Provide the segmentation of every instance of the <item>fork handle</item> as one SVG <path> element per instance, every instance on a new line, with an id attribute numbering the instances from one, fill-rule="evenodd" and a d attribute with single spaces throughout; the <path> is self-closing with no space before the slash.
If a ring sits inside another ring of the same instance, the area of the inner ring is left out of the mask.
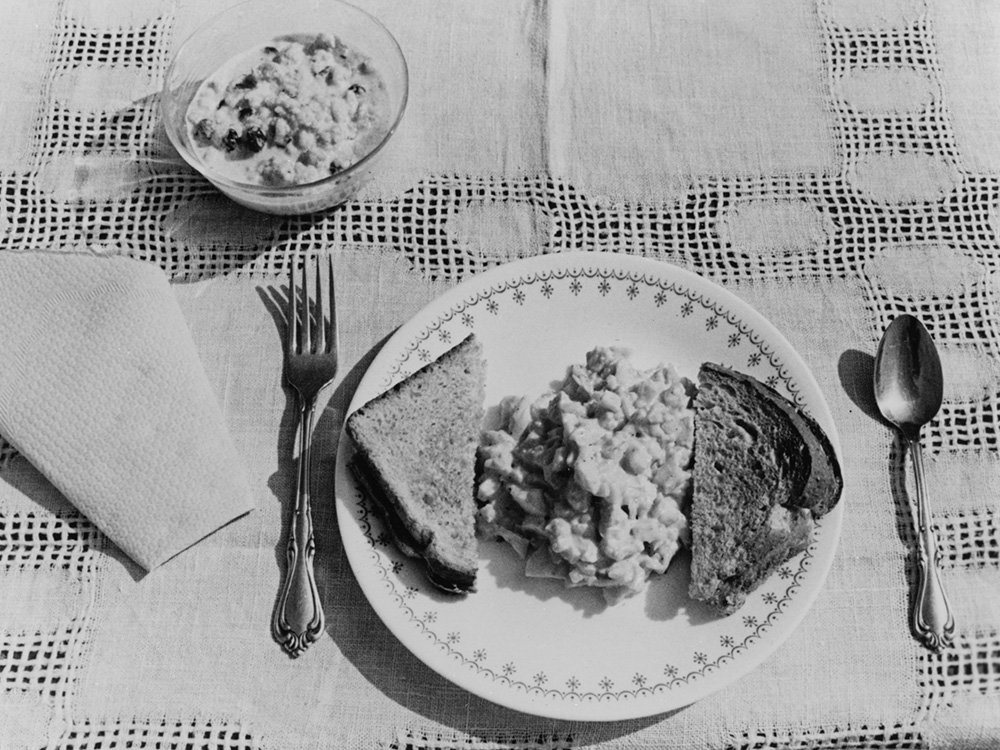
<path id="1" fill-rule="evenodd" d="M 939 570 L 940 554 L 935 533 L 931 525 L 930 512 L 925 490 L 922 450 L 919 438 L 909 440 L 914 471 L 918 518 L 918 585 L 912 612 L 912 626 L 919 639 L 931 650 L 939 652 L 953 645 L 955 622 L 947 596 L 940 579 Z"/>
<path id="2" fill-rule="evenodd" d="M 272 624 L 273 635 L 293 658 L 298 656 L 315 640 L 324 628 L 324 615 L 314 574 L 315 544 L 310 504 L 311 453 L 310 444 L 312 433 L 315 400 L 300 400 L 299 421 L 299 452 L 296 500 L 290 526 L 286 553 L 287 569 Z"/>

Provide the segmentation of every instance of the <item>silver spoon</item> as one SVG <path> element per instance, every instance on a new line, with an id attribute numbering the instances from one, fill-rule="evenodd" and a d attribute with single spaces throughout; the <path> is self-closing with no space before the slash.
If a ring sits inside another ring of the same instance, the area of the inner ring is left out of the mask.
<path id="1" fill-rule="evenodd" d="M 953 615 L 938 573 L 939 553 L 936 537 L 930 523 L 930 512 L 925 492 L 923 462 L 920 434 L 921 427 L 936 415 L 942 403 L 943 393 L 943 377 L 939 358 L 934 344 L 922 323 L 912 315 L 902 314 L 893 320 L 884 333 L 876 354 L 874 369 L 874 388 L 876 401 L 883 416 L 899 429 L 910 450 L 914 470 L 919 532 L 918 537 L 918 587 L 912 613 L 912 626 L 917 636 L 932 650 L 939 651 L 952 645 L 955 626 Z"/>

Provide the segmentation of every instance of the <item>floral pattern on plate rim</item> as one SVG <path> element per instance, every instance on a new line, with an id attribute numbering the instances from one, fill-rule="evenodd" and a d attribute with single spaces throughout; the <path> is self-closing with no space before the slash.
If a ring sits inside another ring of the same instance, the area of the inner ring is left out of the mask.
<path id="1" fill-rule="evenodd" d="M 597 290 L 603 298 L 612 292 L 612 281 L 627 282 L 625 294 L 629 302 L 636 302 L 641 295 L 641 284 L 655 289 L 654 303 L 658 309 L 668 304 L 670 294 L 684 298 L 679 311 L 682 318 L 689 318 L 699 307 L 708 313 L 705 323 L 706 331 L 723 333 L 722 322 L 727 323 L 732 330 L 725 334 L 728 348 L 740 347 L 746 340 L 752 349 L 746 358 L 744 367 L 755 368 L 766 360 L 776 372 L 763 380 L 774 389 L 784 382 L 790 398 L 801 406 L 804 402 L 802 395 L 778 356 L 748 324 L 714 300 L 676 283 L 664 281 L 656 276 L 614 269 L 580 267 L 557 269 L 529 274 L 498 284 L 465 299 L 440 316 L 408 344 L 405 352 L 385 375 L 381 388 L 386 390 L 435 358 L 423 344 L 436 333 L 443 344 L 457 343 L 451 330 L 445 326 L 456 322 L 471 333 L 475 328 L 475 317 L 471 310 L 482 303 L 488 315 L 501 315 L 501 296 L 510 290 L 511 302 L 522 306 L 527 298 L 527 288 L 539 283 L 542 296 L 549 302 L 555 293 L 554 281 L 568 280 L 567 288 L 576 297 L 583 291 L 583 279 L 598 279 Z M 415 367 L 407 368 L 415 354 Z"/>
<path id="2" fill-rule="evenodd" d="M 564 679 L 565 689 L 549 685 L 550 675 L 508 661 L 493 667 L 486 665 L 487 650 L 473 646 L 467 651 L 460 632 L 436 633 L 437 616 L 433 610 L 420 614 L 409 604 L 419 595 L 419 589 L 402 584 L 398 577 L 407 563 L 380 551 L 379 546 L 392 547 L 380 521 L 359 490 L 354 494 L 360 528 L 372 552 L 372 561 L 398 607 L 415 627 L 434 641 L 434 645 L 484 677 L 516 690 L 548 699 L 596 701 L 635 699 L 664 692 L 696 681 L 725 666 L 762 637 L 782 615 L 799 589 L 811 566 L 816 535 L 823 526 L 822 519 L 815 523 L 814 541 L 804 553 L 781 567 L 773 577 L 779 581 L 776 591 L 762 585 L 752 595 L 768 608 L 766 617 L 733 614 L 734 632 L 719 637 L 718 652 L 697 651 L 691 654 L 691 668 L 673 664 L 658 665 L 657 675 L 635 672 L 628 681 L 632 687 L 619 688 L 613 678 L 604 675 L 590 690 L 573 674 Z M 452 306 L 416 336 L 386 375 L 381 387 L 385 390 L 435 358 L 424 345 L 435 333 L 443 345 L 458 343 L 448 325 L 456 324 L 467 331 L 475 330 L 475 309 L 481 304 L 486 315 L 501 315 L 503 301 L 523 306 L 529 290 L 536 286 L 546 302 L 556 295 L 555 282 L 566 281 L 566 291 L 579 296 L 585 280 L 595 280 L 597 293 L 607 298 L 621 282 L 627 301 L 636 301 L 646 288 L 653 289 L 653 303 L 659 308 L 667 305 L 672 295 L 680 299 L 679 315 L 687 319 L 700 309 L 706 314 L 705 330 L 724 336 L 730 349 L 749 341 L 750 351 L 745 360 L 746 367 L 755 368 L 767 361 L 775 372 L 763 381 L 775 389 L 782 382 L 793 400 L 801 406 L 803 398 L 791 376 L 773 350 L 744 321 L 707 296 L 653 276 L 614 269 L 576 267 L 527 274 L 479 292 Z M 526 680 L 518 679 L 517 674 L 531 675 Z M 500 299 L 509 292 L 509 300 Z"/>

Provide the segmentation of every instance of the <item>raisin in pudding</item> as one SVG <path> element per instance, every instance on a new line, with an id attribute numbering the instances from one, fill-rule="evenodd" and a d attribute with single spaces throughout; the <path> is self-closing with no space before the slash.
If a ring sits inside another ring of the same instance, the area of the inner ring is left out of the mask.
<path id="1" fill-rule="evenodd" d="M 239 183 L 273 186 L 298 185 L 315 182 L 352 166 L 378 145 L 390 127 L 390 108 L 384 82 L 367 56 L 333 36 L 322 33 L 314 36 L 283 37 L 233 58 L 202 83 L 187 111 L 186 123 L 198 157 L 217 174 Z"/>

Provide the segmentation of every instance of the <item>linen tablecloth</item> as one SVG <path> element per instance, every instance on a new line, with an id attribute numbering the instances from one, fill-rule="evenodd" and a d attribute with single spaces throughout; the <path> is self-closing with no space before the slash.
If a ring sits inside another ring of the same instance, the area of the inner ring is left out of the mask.
<path id="1" fill-rule="evenodd" d="M 751 0 L 729 3 L 588 0 L 364 1 L 397 37 L 410 65 L 410 104 L 382 171 L 349 205 L 318 215 L 276 219 L 237 208 L 179 160 L 163 136 L 157 95 L 173 49 L 223 2 L 41 0 L 6 6 L 0 41 L 7 62 L 0 97 L 0 251 L 121 252 L 167 271 L 254 488 L 257 510 L 145 576 L 5 442 L 0 441 L 0 748 L 206 747 L 230 750 L 353 747 L 409 748 L 992 748 L 1000 745 L 1000 522 L 998 269 L 1000 258 L 1000 9 L 993 3 L 938 0 Z M 845 517 L 840 545 L 826 584 L 805 620 L 777 652 L 737 683 L 683 710 L 639 720 L 603 723 L 553 721 L 511 712 L 455 687 L 419 662 L 383 626 L 356 583 L 340 546 L 333 502 L 316 502 L 317 572 L 327 620 L 326 633 L 303 657 L 291 661 L 270 637 L 269 622 L 282 570 L 285 528 L 294 487 L 293 408 L 281 381 L 281 315 L 272 292 L 286 284 L 289 259 L 323 252 L 336 257 L 343 367 L 316 430 L 316 487 L 331 489 L 335 447 L 348 402 L 381 341 L 425 304 L 464 278 L 508 260 L 569 249 L 638 254 L 687 267 L 725 286 L 773 321 L 810 366 L 830 405 L 843 444 Z M 900 311 L 921 315 L 942 352 L 947 401 L 924 433 L 929 485 L 946 584 L 958 624 L 954 647 L 936 655 L 915 642 L 908 628 L 915 540 L 906 458 L 893 432 L 877 417 L 870 389 L 872 358 L 883 328 Z"/>

